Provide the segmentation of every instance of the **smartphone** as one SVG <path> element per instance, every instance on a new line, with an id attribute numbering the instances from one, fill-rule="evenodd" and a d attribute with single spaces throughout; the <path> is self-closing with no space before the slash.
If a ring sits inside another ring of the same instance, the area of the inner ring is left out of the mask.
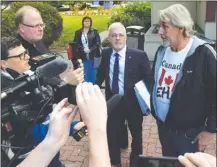
<path id="1" fill-rule="evenodd" d="M 161 157 L 157 157 L 149 156 L 139 155 L 138 160 L 137 167 L 185 167 L 179 162 L 178 158 L 174 157 L 167 157 L 163 156 Z"/>

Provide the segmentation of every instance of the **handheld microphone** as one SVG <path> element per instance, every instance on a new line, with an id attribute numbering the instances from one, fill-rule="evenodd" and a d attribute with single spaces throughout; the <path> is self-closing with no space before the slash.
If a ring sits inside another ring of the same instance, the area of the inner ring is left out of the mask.
<path id="1" fill-rule="evenodd" d="M 118 105 L 122 99 L 122 96 L 118 94 L 117 94 L 113 96 L 107 101 L 107 111 L 108 115 L 112 113 L 113 110 L 114 112 L 114 110 Z"/>
<path id="2" fill-rule="evenodd" d="M 122 99 L 122 96 L 118 94 L 117 94 L 113 96 L 107 101 L 107 113 L 108 115 L 111 114 L 118 105 Z M 71 135 L 72 133 L 72 137 L 77 141 L 79 141 L 86 135 L 86 131 L 87 127 L 85 125 L 84 127 L 77 131 L 73 133 L 73 128 L 70 133 Z"/>
<path id="3" fill-rule="evenodd" d="M 35 74 L 28 77 L 23 81 L 14 87 L 12 88 L 10 88 L 6 91 L 2 93 L 1 94 L 1 99 L 3 99 L 7 97 L 8 95 L 12 94 L 17 91 L 18 91 L 25 86 L 30 83 L 32 83 L 36 81 L 38 79 L 46 80 L 46 79 L 54 77 L 60 74 L 66 70 L 68 66 L 68 62 L 66 60 L 62 59 L 56 59 L 52 61 L 41 66 L 36 69 Z"/>
<path id="4" fill-rule="evenodd" d="M 68 66 L 68 61 L 63 59 L 56 59 L 52 61 L 41 66 L 37 68 L 35 72 L 36 74 L 39 78 L 43 78 L 45 79 L 54 77 L 60 74 L 66 70 Z"/>
<path id="5" fill-rule="evenodd" d="M 75 70 L 80 67 L 80 62 L 76 59 L 74 60 L 72 60 L 72 62 L 74 70 Z"/>

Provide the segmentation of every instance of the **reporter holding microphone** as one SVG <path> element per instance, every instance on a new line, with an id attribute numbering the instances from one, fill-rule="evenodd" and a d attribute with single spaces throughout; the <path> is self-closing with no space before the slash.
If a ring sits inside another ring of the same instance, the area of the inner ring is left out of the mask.
<path id="1" fill-rule="evenodd" d="M 2 104 L 1 111 L 9 111 L 8 107 L 12 104 L 18 104 L 23 106 L 27 105 L 31 106 L 26 109 L 21 109 L 21 113 L 27 112 L 28 113 L 32 113 L 34 108 L 34 113 L 41 111 L 42 105 L 37 105 L 37 102 L 34 101 L 34 94 L 32 93 L 32 89 L 38 89 L 39 84 L 32 87 L 32 85 L 22 81 L 16 81 L 17 78 L 19 78 L 25 74 L 29 74 L 33 73 L 30 69 L 29 60 L 29 56 L 26 50 L 18 39 L 14 37 L 4 37 L 1 41 L 1 90 L 7 92 L 7 90 L 16 90 L 12 94 L 14 98 L 6 98 L 0 103 Z M 26 126 L 25 121 L 20 121 L 20 119 L 16 119 L 17 122 L 14 123 L 13 129 L 15 133 L 14 140 L 10 140 L 12 147 L 13 145 L 25 147 L 29 145 L 33 145 L 38 144 L 43 140 L 46 134 L 48 129 L 48 125 L 49 121 L 46 120 L 47 124 L 39 122 L 35 122 L 34 125 Z M 39 75 L 43 77 L 54 76 L 53 73 L 57 75 L 64 71 L 67 65 L 66 60 L 54 60 L 38 68 L 39 70 L 35 72 L 35 75 Z M 79 68 L 75 70 L 72 68 L 65 71 L 61 76 L 67 84 L 74 85 L 81 83 L 84 79 L 83 72 L 83 68 L 82 63 Z M 39 92 L 44 96 L 39 97 L 38 101 L 42 101 L 44 99 L 41 97 L 46 97 L 52 100 L 53 94 L 50 88 L 46 84 L 40 86 L 43 86 L 43 91 Z M 49 99 L 49 102 L 43 110 L 43 120 L 47 117 L 48 113 L 52 112 L 53 101 Z M 85 125 L 81 122 L 76 121 L 71 124 L 71 129 L 75 129 L 77 130 L 83 127 Z M 57 155 L 51 163 L 52 166 L 60 166 L 59 155 Z M 26 83 L 27 87 L 23 87 L 17 91 L 19 89 L 14 89 L 17 83 L 18 87 L 20 83 Z M 24 158 L 22 158 L 11 161 L 16 165 Z M 22 156 L 27 154 L 32 149 L 27 149 Z M 10 160 L 10 156 L 6 149 L 4 153 L 8 155 L 7 156 Z M 24 139 L 24 137 L 28 131 L 28 137 Z M 15 155 L 17 150 L 11 150 Z M 29 95 L 25 92 L 29 92 L 29 88 L 31 88 Z M 7 140 L 7 138 L 3 140 Z"/>

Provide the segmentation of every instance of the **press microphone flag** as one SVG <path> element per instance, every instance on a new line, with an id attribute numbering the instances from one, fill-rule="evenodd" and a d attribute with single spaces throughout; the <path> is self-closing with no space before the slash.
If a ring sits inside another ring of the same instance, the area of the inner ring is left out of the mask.
<path id="1" fill-rule="evenodd" d="M 107 101 L 107 110 L 108 116 L 111 112 L 112 114 L 112 110 L 113 112 L 114 110 L 118 105 L 120 102 L 122 98 L 122 96 L 118 94 L 117 94 L 113 96 Z"/>

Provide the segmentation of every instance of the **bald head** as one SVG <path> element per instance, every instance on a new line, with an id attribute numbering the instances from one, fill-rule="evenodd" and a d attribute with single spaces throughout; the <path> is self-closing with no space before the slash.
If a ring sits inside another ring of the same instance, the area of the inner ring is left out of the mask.
<path id="1" fill-rule="evenodd" d="M 111 24 L 108 29 L 109 34 L 113 31 L 117 29 L 121 30 L 123 34 L 127 35 L 126 34 L 126 30 L 123 24 L 119 22 L 115 22 Z"/>
<path id="2" fill-rule="evenodd" d="M 19 34 L 27 41 L 30 43 L 34 44 L 36 42 L 42 39 L 43 37 L 43 33 L 45 26 L 45 25 L 41 17 L 41 15 L 39 11 L 35 8 L 30 6 L 23 6 L 23 7 L 19 9 L 16 13 L 16 25 L 18 29 Z"/>
<path id="3" fill-rule="evenodd" d="M 109 35 L 109 40 L 114 50 L 117 52 L 123 49 L 126 45 L 127 36 L 126 35 L 126 30 L 124 26 L 119 22 L 114 22 L 116 23 L 112 23 L 109 27 L 108 29 Z"/>
<path id="4" fill-rule="evenodd" d="M 20 25 L 23 21 L 26 15 L 27 17 L 29 14 L 34 13 L 38 15 L 40 15 L 40 12 L 35 8 L 31 6 L 24 6 L 20 8 L 16 13 L 15 20 L 16 25 L 17 29 L 19 27 L 19 23 Z"/>

